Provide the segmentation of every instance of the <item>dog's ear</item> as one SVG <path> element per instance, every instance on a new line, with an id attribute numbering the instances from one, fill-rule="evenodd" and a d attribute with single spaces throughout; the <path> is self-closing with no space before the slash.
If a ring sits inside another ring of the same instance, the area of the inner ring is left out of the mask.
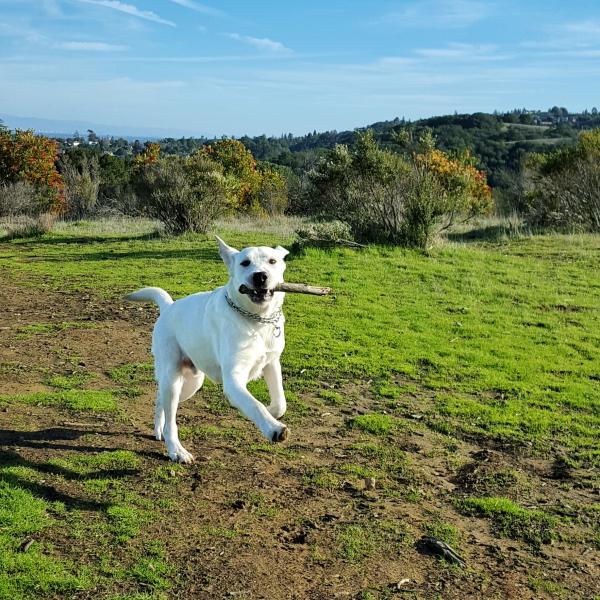
<path id="1" fill-rule="evenodd" d="M 289 253 L 289 251 L 281 246 L 276 246 L 278 247 L 273 248 L 280 254 L 281 258 L 285 258 Z"/>
<path id="2" fill-rule="evenodd" d="M 222 239 L 215 235 L 219 245 L 219 252 L 222 259 L 228 269 L 231 267 L 233 260 L 235 256 L 239 251 L 227 245 Z"/>

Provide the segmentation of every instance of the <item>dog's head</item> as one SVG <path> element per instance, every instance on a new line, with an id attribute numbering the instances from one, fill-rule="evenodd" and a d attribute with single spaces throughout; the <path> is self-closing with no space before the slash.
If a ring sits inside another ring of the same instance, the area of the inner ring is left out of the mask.
<path id="1" fill-rule="evenodd" d="M 248 247 L 239 251 L 227 245 L 224 241 L 217 237 L 220 255 L 228 269 L 230 276 L 230 283 L 228 287 L 236 292 L 237 298 L 243 297 L 247 298 L 255 305 L 266 307 L 274 297 L 274 292 L 275 286 L 283 282 L 283 277 L 286 266 L 284 259 L 289 252 L 284 248 L 280 246 L 273 248 L 264 246 L 256 247 Z"/>

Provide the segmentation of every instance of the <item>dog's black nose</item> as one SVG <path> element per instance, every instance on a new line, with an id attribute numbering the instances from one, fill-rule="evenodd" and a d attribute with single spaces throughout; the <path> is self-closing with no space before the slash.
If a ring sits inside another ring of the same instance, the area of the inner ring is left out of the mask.
<path id="1" fill-rule="evenodd" d="M 263 287 L 267 281 L 268 275 L 266 272 L 255 272 L 252 276 L 253 283 L 256 288 Z"/>

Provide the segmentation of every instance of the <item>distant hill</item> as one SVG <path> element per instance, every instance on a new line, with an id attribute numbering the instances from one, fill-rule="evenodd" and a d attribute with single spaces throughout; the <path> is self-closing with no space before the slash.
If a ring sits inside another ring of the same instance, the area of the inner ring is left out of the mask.
<path id="1" fill-rule="evenodd" d="M 193 134 L 188 130 L 170 129 L 151 127 L 101 124 L 89 121 L 49 119 L 44 118 L 20 116 L 0 113 L 0 118 L 9 129 L 32 129 L 36 132 L 58 138 L 65 138 L 73 135 L 76 131 L 85 136 L 88 130 L 92 130 L 98 135 L 120 137 L 143 140 L 163 138 L 171 136 L 189 136 Z M 198 136 L 200 132 L 195 132 Z"/>

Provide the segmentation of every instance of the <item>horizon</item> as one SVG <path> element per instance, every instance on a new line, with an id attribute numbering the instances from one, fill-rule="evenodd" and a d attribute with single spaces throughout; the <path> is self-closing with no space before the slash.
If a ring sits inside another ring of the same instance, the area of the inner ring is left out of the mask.
<path id="1" fill-rule="evenodd" d="M 131 134 L 118 131 L 109 131 L 105 128 L 118 128 L 119 126 L 95 123 L 89 121 L 71 122 L 78 125 L 69 131 L 65 130 L 36 127 L 33 123 L 40 122 L 53 123 L 57 128 L 62 121 L 12 115 L 4 115 L 0 112 L 0 125 L 4 125 L 10 130 L 21 130 L 32 129 L 37 134 L 47 135 L 51 137 L 70 138 L 77 134 L 83 139 L 87 138 L 87 132 L 91 131 L 102 138 L 113 138 L 120 137 L 130 140 L 148 141 L 170 138 L 178 139 L 185 138 L 194 138 L 219 139 L 225 137 L 236 139 L 244 137 L 256 137 L 279 138 L 289 135 L 289 133 L 269 134 L 264 133 L 250 136 L 246 134 L 227 136 L 222 134 L 213 136 L 192 135 L 182 131 L 173 133 L 165 132 L 159 134 L 145 133 Z M 551 107 L 543 108 L 515 108 L 505 111 L 475 111 L 471 113 L 436 114 L 414 120 L 405 119 L 406 123 L 415 123 L 436 118 L 478 114 L 497 115 L 509 114 L 518 111 L 534 114 L 541 114 L 549 112 L 556 104 Z M 312 130 L 292 135 L 299 138 L 313 133 L 341 133 L 347 131 L 354 131 L 367 129 L 381 122 L 392 122 L 399 117 L 381 118 L 371 123 L 357 125 L 344 130 Z M 565 108 L 570 116 L 579 115 L 595 107 L 586 107 L 581 111 L 574 112 L 566 107 L 558 107 Z M 19 122 L 23 125 L 13 126 L 9 125 L 11 120 Z M 69 120 L 63 123 L 71 123 Z M 28 126 L 28 122 L 33 124 Z"/>
<path id="2" fill-rule="evenodd" d="M 535 0 L 522 7 L 515 1 L 454 0 L 386 1 L 372 4 L 355 1 L 332 0 L 325 5 L 309 0 L 300 6 L 259 3 L 248 5 L 237 0 L 209 4 L 188 0 L 127 0 L 51 0 L 15 2 L 0 0 L 0 76 L 4 84 L 0 99 L 1 115 L 50 121 L 105 123 L 116 131 L 139 131 L 133 135 L 189 137 L 304 135 L 313 131 L 351 130 L 394 117 L 414 120 L 455 113 L 509 111 L 517 107 L 565 106 L 577 113 L 600 103 L 600 7 L 589 0 L 577 0 L 566 6 L 561 2 Z"/>

